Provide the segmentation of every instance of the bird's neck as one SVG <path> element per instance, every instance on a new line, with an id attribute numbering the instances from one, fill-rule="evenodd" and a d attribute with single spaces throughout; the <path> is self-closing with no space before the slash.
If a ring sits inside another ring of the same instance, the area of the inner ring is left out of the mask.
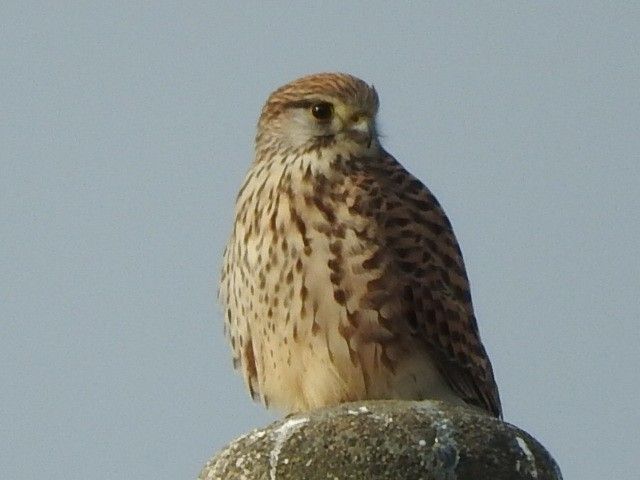
<path id="1" fill-rule="evenodd" d="M 363 145 L 352 142 L 329 142 L 325 145 L 320 141 L 304 146 L 296 147 L 290 147 L 283 143 L 278 143 L 258 141 L 256 145 L 254 162 L 251 170 L 271 175 L 277 175 L 284 170 L 291 173 L 299 172 L 308 180 L 317 176 L 328 178 L 343 175 L 350 165 L 359 162 L 365 162 L 382 157 L 383 150 L 375 138 L 369 145 Z"/>

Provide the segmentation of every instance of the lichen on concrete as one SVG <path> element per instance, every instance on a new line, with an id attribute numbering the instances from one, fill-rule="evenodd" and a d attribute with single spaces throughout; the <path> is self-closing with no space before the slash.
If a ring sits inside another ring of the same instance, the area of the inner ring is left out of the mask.
<path id="1" fill-rule="evenodd" d="M 511 425 L 473 410 L 434 401 L 370 401 L 342 405 L 288 417 L 237 439 L 215 455 L 200 472 L 199 480 L 325 480 L 329 479 L 476 480 L 488 479 L 495 480 L 561 480 L 560 471 L 550 455 L 533 437 Z"/>

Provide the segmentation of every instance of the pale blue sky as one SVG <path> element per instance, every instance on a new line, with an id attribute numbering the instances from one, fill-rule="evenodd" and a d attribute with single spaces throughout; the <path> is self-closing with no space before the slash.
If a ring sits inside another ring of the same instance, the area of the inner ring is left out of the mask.
<path id="1" fill-rule="evenodd" d="M 533 433 L 555 456 L 567 479 L 636 479 L 639 453 L 640 237 L 640 5 L 636 2 L 430 2 L 112 2 L 2 2 L 0 6 L 0 396 L 0 478 L 192 479 L 214 451 L 236 436 L 274 418 L 250 400 L 232 367 L 215 298 L 221 255 L 231 225 L 234 197 L 251 160 L 254 125 L 265 97 L 276 87 L 306 73 L 337 70 L 353 73 L 375 85 L 381 98 L 380 124 L 386 147 L 436 193 L 448 212 L 464 251 L 483 339 L 493 361 L 507 420 Z"/>

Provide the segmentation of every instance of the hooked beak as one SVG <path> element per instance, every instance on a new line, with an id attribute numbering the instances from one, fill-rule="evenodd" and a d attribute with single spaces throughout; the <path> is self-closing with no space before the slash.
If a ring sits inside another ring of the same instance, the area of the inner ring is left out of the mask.
<path id="1" fill-rule="evenodd" d="M 363 116 L 362 120 L 353 123 L 347 127 L 346 131 L 347 137 L 359 144 L 364 145 L 369 148 L 371 144 L 373 136 L 373 130 L 371 122 L 369 118 Z"/>
<path id="2" fill-rule="evenodd" d="M 359 112 L 343 112 L 346 114 L 343 118 L 343 131 L 346 137 L 360 145 L 366 146 L 366 148 L 370 148 L 374 134 L 374 130 L 373 119 L 367 114 Z"/>

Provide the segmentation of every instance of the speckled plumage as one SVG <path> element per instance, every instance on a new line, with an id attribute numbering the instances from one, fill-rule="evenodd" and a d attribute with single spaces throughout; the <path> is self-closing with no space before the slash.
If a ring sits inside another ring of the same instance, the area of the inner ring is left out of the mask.
<path id="1" fill-rule="evenodd" d="M 237 198 L 235 226 L 225 251 L 220 293 L 235 364 L 240 369 L 253 396 L 286 411 L 299 411 L 355 400 L 391 398 L 416 399 L 433 398 L 472 405 L 500 417 L 501 407 L 491 365 L 479 337 L 461 252 L 447 217 L 432 193 L 379 145 L 374 126 L 379 101 L 374 89 L 361 80 L 346 74 L 319 74 L 301 78 L 275 91 L 266 102 L 259 119 L 255 158 Z M 320 104 L 331 106 L 331 118 L 315 118 L 313 109 Z"/>

